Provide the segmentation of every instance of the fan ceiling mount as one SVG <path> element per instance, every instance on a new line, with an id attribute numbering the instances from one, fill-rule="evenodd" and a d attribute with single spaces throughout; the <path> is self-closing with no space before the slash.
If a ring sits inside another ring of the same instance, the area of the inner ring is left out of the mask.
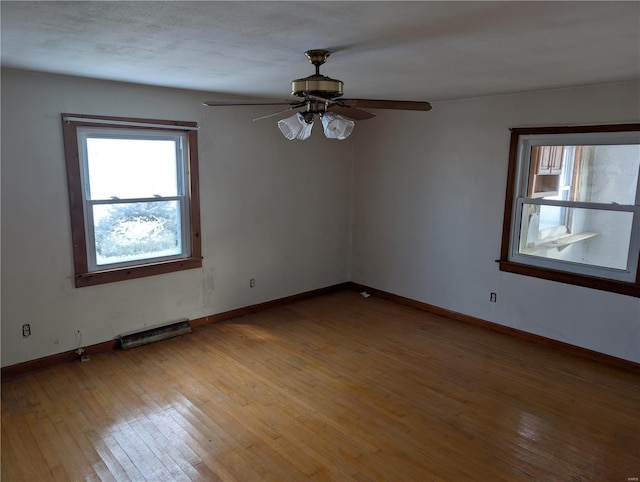
<path id="1" fill-rule="evenodd" d="M 288 105 L 286 109 L 254 119 L 259 120 L 293 110 L 301 109 L 290 118 L 279 120 L 278 126 L 284 135 L 291 140 L 295 139 L 304 140 L 310 136 L 315 115 L 321 118 L 326 136 L 330 138 L 345 139 L 352 131 L 356 120 L 367 120 L 376 115 L 359 108 L 427 111 L 432 108 L 428 102 L 366 99 L 342 99 L 344 82 L 320 74 L 320 66 L 325 63 L 331 52 L 323 49 L 315 49 L 304 52 L 307 58 L 315 67 L 315 74 L 291 81 L 291 94 L 301 100 L 265 101 L 245 100 L 235 101 L 204 101 L 203 105 L 214 106 Z"/>

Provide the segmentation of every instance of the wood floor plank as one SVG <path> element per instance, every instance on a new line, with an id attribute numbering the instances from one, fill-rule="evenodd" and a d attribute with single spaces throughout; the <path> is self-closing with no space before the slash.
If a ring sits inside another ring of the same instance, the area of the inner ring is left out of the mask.
<path id="1" fill-rule="evenodd" d="M 21 467 L 22 462 L 18 457 L 9 438 L 9 436 L 3 425 L 0 435 L 0 440 L 2 440 L 1 451 L 2 449 L 0 476 L 0 480 L 20 481 L 25 480 L 25 475 Z"/>
<path id="2" fill-rule="evenodd" d="M 202 461 L 184 457 L 182 452 L 176 449 L 172 440 L 166 437 L 158 427 L 146 417 L 133 423 L 134 428 L 145 442 L 163 462 L 165 466 L 171 473 L 176 480 L 192 480 L 198 478 L 198 472 L 194 466 Z"/>
<path id="3" fill-rule="evenodd" d="M 498 333 L 346 290 L 195 329 L 192 334 L 127 351 L 94 356 L 89 363 L 70 363 L 2 383 L 2 479 L 10 481 L 89 480 L 324 481 L 420 481 L 437 480 L 526 481 L 575 480 L 590 481 L 627 480 L 640 475 L 640 380 L 638 375 Z"/>
<path id="4" fill-rule="evenodd" d="M 134 481 L 139 480 L 147 480 L 137 467 L 130 456 L 114 436 L 114 433 L 118 430 L 113 430 L 111 431 L 103 432 L 100 437 L 109 453 L 112 454 L 119 467 L 126 473 L 126 479 Z M 98 444 L 93 441 L 94 446 Z M 135 456 L 133 453 L 131 456 Z"/>
<path id="5" fill-rule="evenodd" d="M 37 421 L 37 426 L 33 417 L 25 417 L 26 425 L 24 428 L 29 430 L 34 434 L 34 438 L 47 463 L 50 473 L 54 475 L 53 479 L 60 480 L 70 480 L 83 478 L 80 472 L 75 469 L 75 463 L 68 469 L 64 466 L 64 461 L 69 459 L 66 456 L 65 442 L 62 439 L 53 423 L 46 417 L 40 417 Z"/>
<path id="6" fill-rule="evenodd" d="M 23 429 L 26 425 L 25 416 L 17 413 L 2 417 L 3 436 L 2 455 L 3 467 L 10 464 L 12 465 L 12 470 L 16 475 L 16 480 L 23 480 L 27 481 L 38 480 L 53 480 L 49 467 L 30 430 Z M 11 452 L 7 451 L 7 446 L 11 446 Z M 12 456 L 5 458 L 5 454 L 9 455 L 10 452 Z M 4 402 L 2 407 L 4 411 Z"/>
<path id="7" fill-rule="evenodd" d="M 93 448 L 100 457 L 104 464 L 107 468 L 112 478 L 116 481 L 128 480 L 129 476 L 114 454 L 111 451 L 108 447 L 104 437 L 93 431 L 88 431 L 86 434 L 87 439 Z"/>

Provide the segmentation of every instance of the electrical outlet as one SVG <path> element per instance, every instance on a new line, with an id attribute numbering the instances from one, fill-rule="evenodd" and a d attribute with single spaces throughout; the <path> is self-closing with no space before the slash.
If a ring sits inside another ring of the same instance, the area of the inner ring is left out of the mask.
<path id="1" fill-rule="evenodd" d="M 490 293 L 490 302 L 497 302 L 497 294 L 495 292 L 491 292 L 493 293 Z"/>
<path id="2" fill-rule="evenodd" d="M 24 324 L 23 323 L 22 328 L 23 337 L 28 337 L 31 335 L 31 331 L 30 324 Z"/>
<path id="3" fill-rule="evenodd" d="M 255 278 L 251 278 L 249 284 L 251 288 L 255 287 Z"/>

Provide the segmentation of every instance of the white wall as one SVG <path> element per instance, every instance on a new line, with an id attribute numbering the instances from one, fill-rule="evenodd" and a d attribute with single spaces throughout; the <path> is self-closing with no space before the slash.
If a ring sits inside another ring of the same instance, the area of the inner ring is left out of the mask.
<path id="1" fill-rule="evenodd" d="M 317 125 L 311 139 L 304 142 L 288 141 L 279 133 L 274 119 L 252 122 L 253 117 L 271 112 L 268 108 L 205 108 L 200 103 L 212 95 L 183 91 L 6 70 L 2 72 L 2 367 L 77 348 L 76 332 L 80 329 L 83 346 L 107 341 L 124 332 L 185 317 L 192 319 L 348 281 L 349 255 L 349 198 L 354 136 L 346 142 L 325 141 Z M 73 285 L 73 270 L 65 168 L 60 113 L 71 113 L 196 121 L 200 124 L 199 143 L 203 268 L 158 276 L 77 289 Z M 29 322 L 33 335 L 23 339 L 21 326 Z M 249 288 L 249 278 L 256 278 L 256 288 Z"/>
<path id="2" fill-rule="evenodd" d="M 499 258 L 504 204 L 510 127 L 636 122 L 640 119 L 640 84 L 630 82 L 550 91 L 479 98 L 435 103 L 433 110 L 427 113 L 383 113 L 375 120 L 358 124 L 360 142 L 356 142 L 353 200 L 353 255 L 351 279 L 356 282 L 450 310 L 640 363 L 640 299 L 502 272 L 495 261 Z M 498 303 L 489 302 L 489 292 L 497 292 Z"/>

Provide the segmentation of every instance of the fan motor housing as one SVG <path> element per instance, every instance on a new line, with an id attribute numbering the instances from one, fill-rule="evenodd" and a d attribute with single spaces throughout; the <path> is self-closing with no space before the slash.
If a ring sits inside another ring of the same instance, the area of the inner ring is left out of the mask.
<path id="1" fill-rule="evenodd" d="M 335 98 L 343 95 L 343 82 L 329 77 L 318 74 L 292 81 L 291 87 L 293 95 L 300 97 L 305 97 L 305 95 L 313 95 L 324 98 L 329 99 Z"/>

